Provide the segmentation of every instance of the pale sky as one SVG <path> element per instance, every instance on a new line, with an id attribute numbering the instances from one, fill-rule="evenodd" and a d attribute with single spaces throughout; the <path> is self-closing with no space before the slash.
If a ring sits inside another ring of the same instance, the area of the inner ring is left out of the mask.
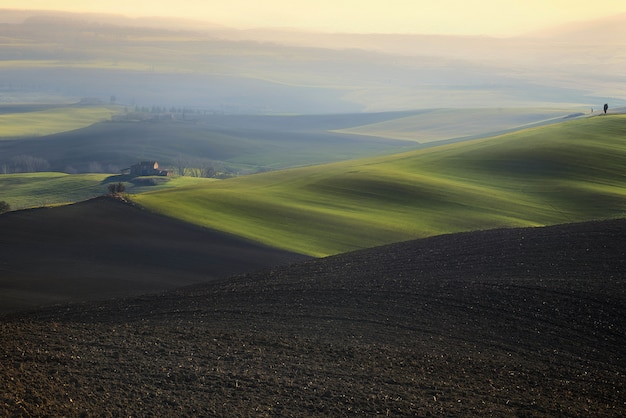
<path id="1" fill-rule="evenodd" d="M 19 9 L 38 9 L 122 14 L 130 17 L 149 16 L 161 16 L 190 18 L 238 28 L 269 27 L 284 27 L 331 32 L 464 34 L 506 36 L 519 34 L 575 21 L 581 21 L 609 16 L 626 12 L 626 0 L 382 0 L 105 0 L 0 0 L 0 8 Z"/>

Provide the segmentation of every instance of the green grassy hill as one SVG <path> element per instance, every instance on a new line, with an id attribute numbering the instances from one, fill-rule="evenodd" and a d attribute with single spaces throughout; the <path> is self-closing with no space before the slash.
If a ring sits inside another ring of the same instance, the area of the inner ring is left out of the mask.
<path id="1" fill-rule="evenodd" d="M 51 105 L 46 108 L 41 108 L 37 106 L 0 106 L 0 141 L 8 138 L 45 136 L 86 127 L 105 120 L 110 120 L 111 116 L 119 112 L 122 109 L 114 106 L 83 106 L 79 105 L 57 106 Z"/>
<path id="2" fill-rule="evenodd" d="M 128 193 L 140 193 L 151 190 L 158 190 L 197 184 L 205 184 L 216 180 L 211 179 L 188 177 L 176 177 L 172 178 L 158 177 L 143 177 L 134 179 L 121 176 L 113 176 L 109 174 L 70 174 L 54 172 L 42 172 L 40 173 L 24 173 L 0 175 L 0 200 L 7 201 L 13 210 L 70 203 L 88 199 L 108 193 L 108 185 L 112 182 L 123 182 Z"/>
<path id="3" fill-rule="evenodd" d="M 321 256 L 408 239 L 452 232 L 502 227 L 544 225 L 601 218 L 622 217 L 626 211 L 626 116 L 617 115 L 584 119 L 530 129 L 486 139 L 471 141 L 390 156 L 281 171 L 138 195 L 136 201 L 154 211 L 202 225 L 233 233 L 274 246 L 310 255 Z"/>

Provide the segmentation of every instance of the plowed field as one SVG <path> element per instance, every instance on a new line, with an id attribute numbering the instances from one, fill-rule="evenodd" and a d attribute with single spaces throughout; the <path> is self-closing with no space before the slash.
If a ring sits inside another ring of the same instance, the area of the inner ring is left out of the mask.
<path id="1" fill-rule="evenodd" d="M 498 230 L 442 236 L 263 270 L 158 295 L 71 305 L 4 317 L 0 342 L 0 416 L 17 416 L 431 416 L 626 416 L 626 221 L 618 220 L 541 228 Z"/>

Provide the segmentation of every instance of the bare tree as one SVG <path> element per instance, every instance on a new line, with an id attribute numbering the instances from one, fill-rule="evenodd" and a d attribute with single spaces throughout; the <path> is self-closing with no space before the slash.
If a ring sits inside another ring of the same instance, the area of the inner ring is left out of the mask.
<path id="1" fill-rule="evenodd" d="M 188 164 L 188 159 L 179 154 L 174 163 L 175 163 L 176 170 L 178 175 L 181 176 L 185 176 L 187 170 Z"/>
<path id="2" fill-rule="evenodd" d="M 190 167 L 187 171 L 190 177 L 201 177 L 201 172 L 200 168 L 196 167 Z"/>
<path id="3" fill-rule="evenodd" d="M 201 168 L 201 177 L 207 178 L 211 178 L 215 176 L 216 171 L 215 170 L 210 163 L 206 162 Z"/>
<path id="4" fill-rule="evenodd" d="M 28 155 L 19 155 L 12 158 L 13 163 L 15 172 L 31 172 L 44 171 L 49 168 L 49 163 L 45 159 Z"/>
<path id="5" fill-rule="evenodd" d="M 188 172 L 190 176 L 195 177 L 210 178 L 215 176 L 215 170 L 210 160 L 204 159 L 200 159 L 193 162 L 193 167 L 189 168 Z"/>
<path id="6" fill-rule="evenodd" d="M 100 173 L 104 172 L 102 165 L 98 162 L 93 161 L 89 163 L 88 168 L 88 172 L 93 173 Z"/>

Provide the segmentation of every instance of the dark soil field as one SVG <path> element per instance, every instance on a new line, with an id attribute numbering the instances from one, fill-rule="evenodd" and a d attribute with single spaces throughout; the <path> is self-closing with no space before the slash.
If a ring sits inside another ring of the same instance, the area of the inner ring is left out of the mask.
<path id="1" fill-rule="evenodd" d="M 69 305 L 4 316 L 0 341 L 0 416 L 552 416 L 626 416 L 626 220 L 616 220 L 541 228 L 498 230 L 442 236 L 272 268 L 155 295 Z M 120 268 L 118 278 L 129 274 Z"/>
<path id="2" fill-rule="evenodd" d="M 156 292 L 254 270 L 264 267 L 307 259 L 302 256 L 262 246 L 242 239 L 159 216 L 112 198 L 102 197 L 72 205 L 53 208 L 42 208 L 4 213 L 0 218 L 0 314 L 7 312 L 53 304 L 142 294 Z"/>

